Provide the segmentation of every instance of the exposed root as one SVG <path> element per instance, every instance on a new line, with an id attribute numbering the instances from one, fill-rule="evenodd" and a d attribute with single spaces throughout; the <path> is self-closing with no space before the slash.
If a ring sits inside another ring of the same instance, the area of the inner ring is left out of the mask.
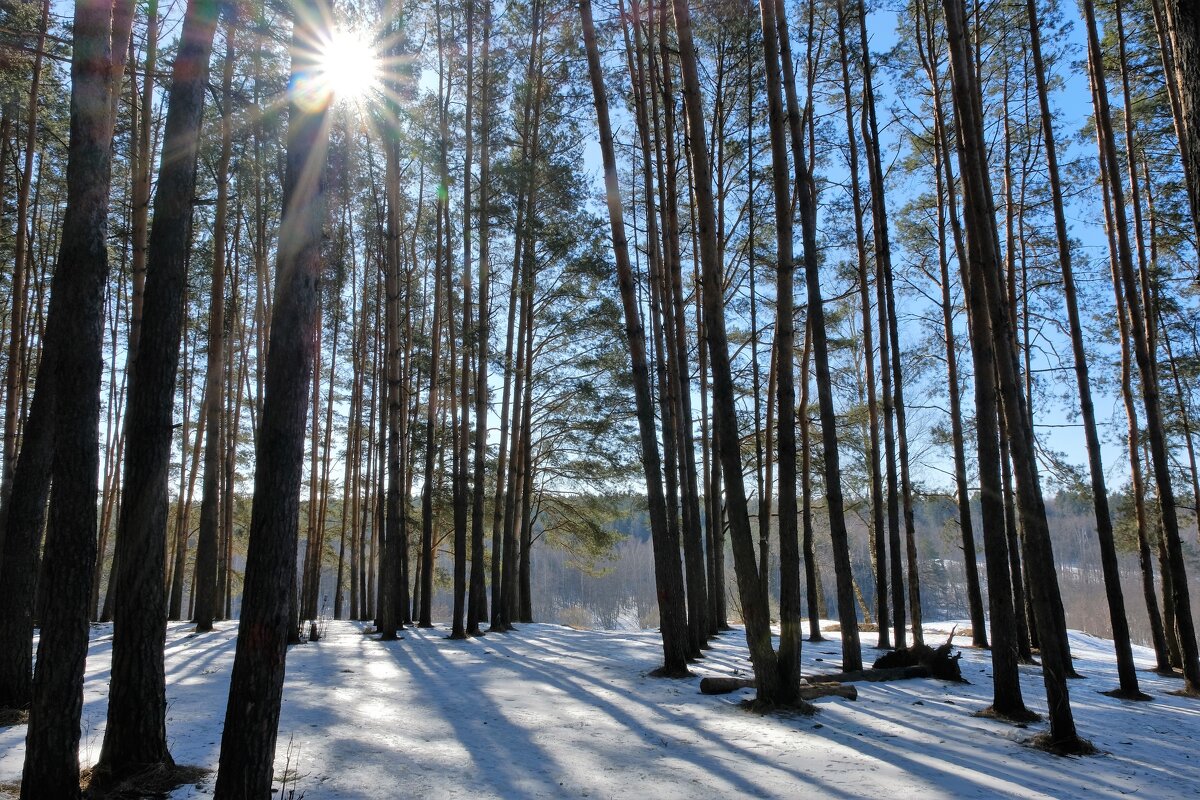
<path id="1" fill-rule="evenodd" d="M 1099 752 L 1090 741 L 1077 736 L 1059 740 L 1053 739 L 1047 731 L 1030 738 L 1027 743 L 1030 747 L 1063 757 L 1071 757 L 1095 755 Z"/>

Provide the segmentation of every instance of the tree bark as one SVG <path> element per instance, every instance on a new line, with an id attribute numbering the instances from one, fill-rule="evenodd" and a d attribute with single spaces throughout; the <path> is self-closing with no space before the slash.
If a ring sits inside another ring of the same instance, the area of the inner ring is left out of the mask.
<path id="1" fill-rule="evenodd" d="M 323 199 L 322 179 L 328 142 L 326 123 L 328 97 L 318 97 L 316 106 L 291 103 L 289 110 L 287 165 L 271 333 L 255 467 L 255 501 L 252 512 L 241 621 L 232 674 L 215 794 L 224 797 L 266 797 L 270 790 L 284 673 L 290 585 L 294 571 L 308 393 L 306 389 L 313 360 L 314 328 L 317 318 Z M 297 8 L 291 49 L 293 80 L 302 80 L 318 56 L 308 45 L 320 33 L 312 28 L 323 18 L 320 2 L 308 2 Z"/>
<path id="2" fill-rule="evenodd" d="M 208 350 L 204 404 L 206 423 L 203 482 L 196 562 L 195 611 L 194 619 L 198 633 L 211 630 L 214 617 L 218 614 L 217 579 L 218 517 L 220 512 L 219 481 L 222 458 L 222 381 L 225 369 L 225 246 L 228 200 L 228 177 L 232 146 L 232 86 L 236 29 L 235 20 L 231 17 L 225 25 L 226 52 L 222 78 L 221 148 L 217 166 L 217 201 L 213 231 L 214 253 L 209 317 Z"/>
<path id="3" fill-rule="evenodd" d="M 84 670 L 88 642 L 90 586 L 96 553 L 99 418 L 104 288 L 108 271 L 106 234 L 111 176 L 111 106 L 121 72 L 114 73 L 114 50 L 124 55 L 127 38 L 113 44 L 113 15 L 132 14 L 132 4 L 83 1 L 75 6 L 71 71 L 71 118 L 67 170 L 67 199 L 46 327 L 47 343 L 40 369 L 54 372 L 50 381 L 39 382 L 34 399 L 47 391 L 49 438 L 40 442 L 26 438 L 23 456 L 35 442 L 52 454 L 49 472 L 32 470 L 34 478 L 49 478 L 53 486 L 41 580 L 46 598 L 30 709 L 21 797 L 27 800 L 37 797 L 79 798 L 79 746 Z M 36 533 L 9 528 L 9 534 L 32 548 Z M 14 493 L 23 468 L 19 462 L 14 479 Z M 30 640 L 23 637 L 15 645 L 28 650 Z M 56 448 L 53 442 L 73 442 L 73 447 Z M 38 452 L 35 462 L 47 457 Z M 32 494 L 42 491 L 35 483 Z"/>

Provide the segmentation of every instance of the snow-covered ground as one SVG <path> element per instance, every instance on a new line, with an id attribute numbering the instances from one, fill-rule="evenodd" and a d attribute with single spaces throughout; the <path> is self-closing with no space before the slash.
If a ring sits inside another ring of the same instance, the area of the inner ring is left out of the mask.
<path id="1" fill-rule="evenodd" d="M 928 680 L 859 685 L 859 701 L 821 700 L 816 717 L 754 715 L 739 707 L 751 690 L 716 698 L 698 694 L 701 675 L 745 674 L 749 667 L 741 631 L 722 636 L 688 681 L 647 678 L 661 656 L 656 632 L 583 631 L 545 624 L 523 625 L 517 633 L 450 642 L 443 628 L 405 631 L 405 640 L 385 644 L 364 635 L 357 624 L 334 622 L 325 640 L 290 650 L 277 756 L 277 782 L 288 760 L 297 772 L 286 788 L 309 800 L 414 797 L 823 797 L 838 798 L 983 797 L 1200 798 L 1200 702 L 1169 695 L 1181 682 L 1142 671 L 1139 676 L 1154 701 L 1130 704 L 1099 693 L 1116 686 L 1115 667 L 1106 641 L 1072 633 L 1077 668 L 1087 678 L 1070 683 L 1078 727 L 1103 753 L 1084 759 L 1061 759 L 1021 744 L 1043 726 L 1021 728 L 971 716 L 990 700 L 989 654 L 964 648 L 963 669 L 969 687 Z M 167 641 L 168 735 L 176 762 L 215 768 L 236 632 L 235 623 L 223 623 L 212 634 L 194 635 L 186 624 L 171 624 Z M 88 660 L 81 752 L 84 765 L 94 763 L 102 744 L 112 629 L 96 627 Z M 25 727 L 0 729 L 0 785 L 20 780 Z M 836 671 L 840 661 L 838 640 L 804 644 L 805 671 Z M 1034 668 L 1021 668 L 1027 703 L 1044 712 L 1040 673 Z M 213 778 L 175 791 L 174 798 L 211 796 Z M 1140 667 L 1152 667 L 1151 653 L 1135 647 Z M 950 626 L 928 625 L 931 642 Z"/>

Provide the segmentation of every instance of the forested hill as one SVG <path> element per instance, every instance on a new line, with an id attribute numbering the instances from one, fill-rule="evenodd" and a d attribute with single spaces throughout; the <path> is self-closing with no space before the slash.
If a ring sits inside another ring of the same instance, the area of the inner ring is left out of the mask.
<path id="1" fill-rule="evenodd" d="M 613 514 L 607 527 L 622 538 L 611 546 L 611 557 L 582 560 L 568 548 L 540 545 L 532 555 L 535 618 L 583 627 L 621 628 L 658 625 L 649 524 L 642 497 L 626 496 L 604 499 Z M 1085 496 L 1062 493 L 1047 499 L 1047 510 L 1068 626 L 1099 636 L 1111 636 L 1110 624 L 1104 604 L 1104 587 L 1091 500 Z M 953 498 L 926 497 L 914 505 L 919 557 L 922 605 L 927 621 L 969 619 L 960 535 Z M 1115 513 L 1122 577 L 1132 632 L 1138 643 L 1148 643 L 1150 637 L 1138 568 L 1136 545 L 1126 496 L 1115 495 L 1109 499 Z M 874 620 L 862 610 L 875 608 L 867 526 L 858 513 L 848 514 L 855 580 L 861 592 L 860 620 Z M 835 587 L 826 519 L 818 508 L 815 521 L 817 555 L 827 607 L 823 617 L 836 616 Z M 771 544 L 773 614 L 778 612 L 778 543 L 772 528 Z M 1193 539 L 1184 543 L 1190 565 L 1197 563 L 1197 550 Z M 977 497 L 972 506 L 979 531 L 979 507 Z M 439 601 L 449 604 L 449 592 L 439 592 Z M 735 596 L 730 565 L 728 591 Z M 1193 521 L 1185 518 L 1184 524 L 1196 530 Z"/>

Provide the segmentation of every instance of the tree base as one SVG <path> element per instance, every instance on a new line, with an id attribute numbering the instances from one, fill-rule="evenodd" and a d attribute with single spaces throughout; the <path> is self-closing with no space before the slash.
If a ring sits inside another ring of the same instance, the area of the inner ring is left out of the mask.
<path id="1" fill-rule="evenodd" d="M 190 765 L 177 765 L 173 763 L 161 763 L 144 768 L 137 773 L 123 779 L 112 781 L 96 769 L 86 769 L 81 772 L 80 783 L 84 791 L 84 796 L 90 800 L 105 798 L 156 797 L 165 796 L 180 786 L 198 783 L 211 773 L 211 769 Z"/>
<path id="2" fill-rule="evenodd" d="M 665 665 L 648 672 L 646 676 L 654 678 L 679 679 L 689 678 L 694 676 L 686 666 L 673 668 L 668 669 Z"/>
<path id="3" fill-rule="evenodd" d="M 1103 695 L 1123 700 L 1141 702 L 1153 700 L 1152 696 L 1138 690 L 1126 690 L 1118 688 L 1113 690 L 1099 692 Z"/>
<path id="4" fill-rule="evenodd" d="M 1200 698 L 1200 691 L 1197 690 L 1186 685 L 1185 688 L 1178 690 L 1169 692 L 1170 695 L 1194 699 Z"/>
<path id="5" fill-rule="evenodd" d="M 446 638 L 449 640 L 464 640 L 468 638 L 467 634 L 461 630 L 456 632 L 451 632 Z"/>
<path id="6" fill-rule="evenodd" d="M 814 716 L 818 711 L 818 707 L 804 699 L 798 699 L 792 703 L 775 703 L 756 698 L 752 700 L 742 702 L 742 707 L 749 712 L 761 715 L 780 713 L 799 715 L 807 717 Z"/>
<path id="7" fill-rule="evenodd" d="M 477 627 L 472 629 L 468 629 L 466 632 L 466 637 L 471 638 L 482 637 L 486 635 L 486 632 L 481 629 Z"/>
<path id="8" fill-rule="evenodd" d="M 397 634 L 391 635 L 381 635 L 377 641 L 385 642 L 390 641 L 399 641 L 404 639 L 404 637 Z"/>
<path id="9" fill-rule="evenodd" d="M 1099 752 L 1090 741 L 1077 736 L 1061 740 L 1053 739 L 1047 731 L 1032 737 L 1028 742 L 1030 747 L 1063 757 L 1071 757 L 1095 755 Z"/>
<path id="10" fill-rule="evenodd" d="M 501 623 L 493 623 L 489 628 L 487 632 L 490 633 L 508 633 L 514 631 L 515 629 L 512 625 Z"/>
<path id="11" fill-rule="evenodd" d="M 1146 671 L 1162 677 L 1175 678 L 1183 678 L 1183 672 L 1170 667 L 1159 666 L 1154 668 L 1148 669 Z"/>
<path id="12" fill-rule="evenodd" d="M 1005 711 L 997 710 L 994 706 L 990 706 L 971 715 L 979 718 L 992 719 L 1022 725 L 1040 721 L 1042 716 L 1024 707 Z"/>

